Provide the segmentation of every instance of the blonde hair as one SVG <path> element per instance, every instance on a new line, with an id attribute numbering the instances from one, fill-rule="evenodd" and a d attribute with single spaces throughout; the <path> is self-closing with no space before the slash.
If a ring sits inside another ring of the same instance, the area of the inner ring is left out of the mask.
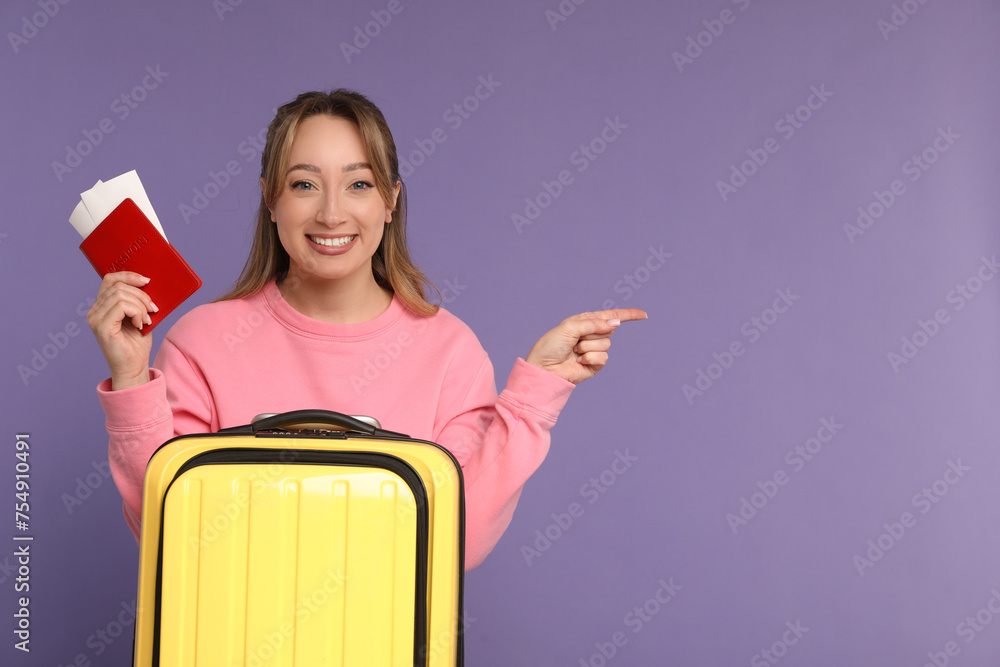
<path id="1" fill-rule="evenodd" d="M 433 315 L 439 307 L 426 301 L 424 285 L 437 290 L 410 258 L 406 240 L 406 189 L 400 178 L 397 153 L 392 135 L 381 111 L 363 95 L 345 88 L 327 92 L 306 92 L 279 108 L 268 128 L 266 144 L 261 159 L 261 177 L 264 181 L 254 237 L 248 259 L 236 283 L 215 301 L 243 298 L 257 293 L 273 279 L 283 279 L 289 268 L 289 256 L 282 245 L 269 214 L 283 188 L 283 176 L 288 166 L 288 160 L 297 127 L 307 117 L 322 114 L 347 119 L 357 124 L 374 173 L 376 188 L 387 205 L 392 201 L 396 183 L 400 181 L 400 189 L 390 223 L 385 223 L 383 238 L 372 259 L 372 271 L 377 284 L 395 294 L 406 308 L 419 315 Z"/>

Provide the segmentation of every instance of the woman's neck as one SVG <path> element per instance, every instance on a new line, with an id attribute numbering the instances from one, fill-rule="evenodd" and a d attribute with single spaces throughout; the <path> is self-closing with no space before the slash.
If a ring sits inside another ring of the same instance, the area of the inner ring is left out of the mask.
<path id="1" fill-rule="evenodd" d="M 366 280 L 331 281 L 313 277 L 301 277 L 292 270 L 284 279 L 277 281 L 277 286 L 284 300 L 299 313 L 318 321 L 341 324 L 355 324 L 373 320 L 386 311 L 394 297 L 391 292 L 379 286 L 374 280 L 374 276 L 368 275 Z"/>

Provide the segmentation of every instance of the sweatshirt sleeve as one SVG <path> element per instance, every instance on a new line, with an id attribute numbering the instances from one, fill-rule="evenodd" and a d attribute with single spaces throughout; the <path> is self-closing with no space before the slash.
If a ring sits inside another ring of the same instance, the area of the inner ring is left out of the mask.
<path id="1" fill-rule="evenodd" d="M 213 406 L 204 380 L 182 352 L 167 338 L 163 342 L 150 373 L 150 381 L 145 384 L 112 392 L 110 379 L 106 379 L 97 386 L 98 396 L 106 415 L 106 426 L 109 436 L 109 463 L 114 481 L 123 498 L 125 518 L 135 537 L 139 539 L 144 473 L 149 460 L 158 447 L 170 439 L 179 435 L 217 430 Z"/>
<path id="2" fill-rule="evenodd" d="M 435 441 L 449 448 L 455 455 L 463 470 L 466 503 L 465 566 L 467 571 L 480 564 L 494 547 L 509 524 L 524 484 L 545 459 L 550 443 L 550 431 L 573 388 L 573 384 L 521 359 L 517 359 L 504 391 L 497 397 L 492 365 L 486 357 L 469 389 L 459 414 L 449 420 L 435 437 Z"/>

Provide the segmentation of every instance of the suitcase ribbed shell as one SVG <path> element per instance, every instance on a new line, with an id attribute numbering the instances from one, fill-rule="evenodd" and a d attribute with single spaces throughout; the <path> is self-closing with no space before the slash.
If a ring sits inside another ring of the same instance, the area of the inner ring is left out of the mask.
<path id="1" fill-rule="evenodd" d="M 325 436 L 286 434 L 184 436 L 170 441 L 158 450 L 147 467 L 142 525 L 139 593 L 134 664 L 173 667 L 349 665 L 382 666 L 461 664 L 462 485 L 460 471 L 449 453 L 432 443 L 337 433 Z"/>

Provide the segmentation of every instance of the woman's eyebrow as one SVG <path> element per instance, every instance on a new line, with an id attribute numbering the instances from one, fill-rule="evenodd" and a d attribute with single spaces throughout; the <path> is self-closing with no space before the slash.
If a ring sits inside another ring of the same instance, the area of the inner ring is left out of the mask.
<path id="1" fill-rule="evenodd" d="M 372 168 L 371 164 L 366 162 L 356 162 L 345 165 L 342 169 L 343 173 L 366 169 L 371 170 Z M 292 166 L 287 171 L 287 173 L 297 170 L 302 170 L 314 173 L 322 173 L 320 168 L 311 164 L 300 163 Z"/>
<path id="2" fill-rule="evenodd" d="M 366 162 L 356 162 L 354 163 L 350 163 L 344 166 L 342 170 L 345 173 L 352 171 L 367 169 L 371 170 L 372 168 L 371 164 Z"/>

